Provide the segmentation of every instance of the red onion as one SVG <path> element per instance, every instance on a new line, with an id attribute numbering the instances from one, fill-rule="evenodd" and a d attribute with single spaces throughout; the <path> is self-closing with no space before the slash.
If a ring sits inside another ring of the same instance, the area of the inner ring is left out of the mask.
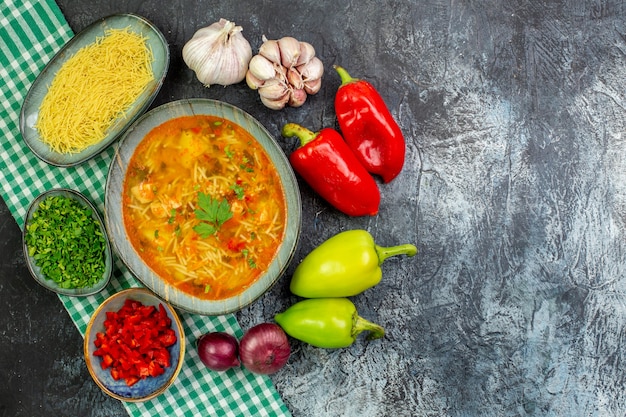
<path id="1" fill-rule="evenodd" d="M 244 366 L 253 373 L 262 374 L 271 374 L 276 372 L 286 364 L 289 358 L 291 351 L 288 339 L 286 334 L 281 327 L 273 323 L 261 323 L 249 329 L 242 338 L 239 345 L 239 352 L 241 361 Z"/>
<path id="2" fill-rule="evenodd" d="M 197 348 L 200 359 L 209 369 L 217 371 L 223 371 L 240 365 L 238 357 L 238 343 L 236 338 L 228 333 L 220 332 L 211 332 L 203 335 L 197 339 Z"/>

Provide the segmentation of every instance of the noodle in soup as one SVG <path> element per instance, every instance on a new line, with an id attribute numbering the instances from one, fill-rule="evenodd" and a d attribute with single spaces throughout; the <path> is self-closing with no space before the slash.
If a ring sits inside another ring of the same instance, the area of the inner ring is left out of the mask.
<path id="1" fill-rule="evenodd" d="M 123 199 L 123 219 L 129 239 L 138 254 L 155 273 L 181 291 L 203 299 L 219 300 L 236 296 L 254 283 L 272 262 L 284 237 L 286 214 L 285 198 L 278 172 L 264 149 L 247 131 L 229 120 L 209 115 L 177 117 L 151 130 L 138 146 L 131 158 L 124 182 Z"/>

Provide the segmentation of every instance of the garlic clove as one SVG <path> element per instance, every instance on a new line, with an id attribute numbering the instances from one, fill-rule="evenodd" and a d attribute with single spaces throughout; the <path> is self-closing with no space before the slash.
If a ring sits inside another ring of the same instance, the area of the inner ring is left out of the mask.
<path id="1" fill-rule="evenodd" d="M 295 65 L 296 66 L 307 64 L 315 55 L 315 50 L 313 46 L 308 42 L 300 41 L 300 55 Z"/>
<path id="2" fill-rule="evenodd" d="M 274 68 L 276 73 L 276 78 L 278 78 L 286 82 L 287 82 L 288 79 L 287 74 L 287 68 L 283 67 L 281 64 L 274 64 Z"/>
<path id="3" fill-rule="evenodd" d="M 275 100 L 271 100 L 265 97 L 261 96 L 260 97 L 262 103 L 268 108 L 274 110 L 280 110 L 284 108 L 287 104 L 289 100 L 290 94 L 286 94 L 285 96 L 280 98 L 280 99 Z"/>
<path id="4" fill-rule="evenodd" d="M 307 94 L 312 95 L 316 94 L 320 90 L 322 82 L 322 78 L 318 78 L 318 79 L 306 81 L 304 84 L 304 88 L 307 93 Z"/>
<path id="5" fill-rule="evenodd" d="M 303 80 L 306 81 L 319 79 L 323 76 L 324 69 L 322 61 L 318 57 L 313 57 L 308 63 L 297 67 L 297 69 L 301 75 Z"/>
<path id="6" fill-rule="evenodd" d="M 276 64 L 281 64 L 281 57 L 279 45 L 277 40 L 269 40 L 263 35 L 263 42 L 259 49 L 259 54 L 266 58 L 270 61 Z"/>
<path id="7" fill-rule="evenodd" d="M 275 79 L 266 81 L 265 84 L 258 89 L 260 95 L 265 98 L 271 100 L 278 100 L 282 98 L 289 93 L 289 87 L 284 83 L 279 80 Z"/>
<path id="8" fill-rule="evenodd" d="M 257 79 L 265 81 L 274 78 L 276 74 L 275 65 L 268 59 L 261 55 L 256 55 L 251 58 L 248 69 L 248 71 L 252 73 Z"/>
<path id="9" fill-rule="evenodd" d="M 300 55 L 300 42 L 296 39 L 292 37 L 284 37 L 278 40 L 278 45 L 280 50 L 281 62 L 284 67 L 289 68 L 294 67 Z"/>
<path id="10" fill-rule="evenodd" d="M 294 107 L 299 107 L 303 105 L 307 98 L 307 94 L 305 90 L 303 89 L 292 89 L 290 94 L 289 95 L 289 100 L 288 102 L 289 106 Z"/>
<path id="11" fill-rule="evenodd" d="M 292 67 L 287 70 L 287 79 L 289 83 L 295 89 L 301 89 L 304 87 L 304 83 L 302 75 L 299 73 L 297 69 Z"/>
<path id="12" fill-rule="evenodd" d="M 246 82 L 249 88 L 255 90 L 264 85 L 265 81 L 257 78 L 249 71 L 246 74 Z"/>

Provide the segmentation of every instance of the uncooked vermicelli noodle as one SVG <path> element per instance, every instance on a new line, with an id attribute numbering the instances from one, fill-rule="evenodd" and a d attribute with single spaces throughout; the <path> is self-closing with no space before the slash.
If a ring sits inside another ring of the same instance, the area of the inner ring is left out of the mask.
<path id="1" fill-rule="evenodd" d="M 41 104 L 36 127 L 43 142 L 56 152 L 67 154 L 78 153 L 90 146 L 101 142 L 106 136 L 108 130 L 118 118 L 122 117 L 129 108 L 154 78 L 152 67 L 153 55 L 146 43 L 146 37 L 126 29 L 110 29 L 93 43 L 82 48 L 73 56 L 64 63 L 55 76 Z"/>

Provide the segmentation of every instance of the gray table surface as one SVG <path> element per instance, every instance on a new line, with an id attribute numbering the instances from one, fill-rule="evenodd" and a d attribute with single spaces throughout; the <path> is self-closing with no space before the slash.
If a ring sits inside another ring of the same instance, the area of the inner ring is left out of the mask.
<path id="1" fill-rule="evenodd" d="M 378 88 L 407 137 L 407 153 L 403 172 L 392 183 L 381 185 L 382 205 L 377 217 L 350 218 L 333 210 L 302 183 L 303 231 L 295 263 L 323 240 L 344 229 L 367 228 L 381 245 L 414 242 L 421 252 L 414 258 L 395 258 L 383 264 L 384 278 L 378 286 L 352 299 L 362 315 L 386 327 L 386 339 L 370 342 L 360 339 L 348 349 L 322 350 L 295 342 L 289 365 L 271 379 L 294 416 L 626 416 L 625 364 L 626 144 L 626 2 L 613 0 L 508 2 L 499 0 L 318 2 L 314 1 L 196 1 L 116 0 L 96 2 L 57 1 L 75 32 L 97 18 L 120 12 L 135 12 L 153 21 L 163 32 L 172 50 L 171 70 L 154 105 L 186 97 L 210 97 L 237 105 L 257 118 L 280 140 L 286 153 L 296 145 L 280 138 L 280 126 L 291 120 L 315 130 L 337 126 L 332 101 L 340 81 L 331 66 L 339 63 L 356 76 L 366 78 Z M 0 416 L 124 416 L 122 404 L 103 395 L 91 380 L 82 360 L 82 339 L 57 298 L 34 283 L 23 262 L 18 227 L 3 203 L 0 207 L 0 300 L 5 308 L 0 317 Z M 327 69 L 322 90 L 299 109 L 268 111 L 245 85 L 203 88 L 181 60 L 181 48 L 197 29 L 222 17 L 237 22 L 256 52 L 263 34 L 272 39 L 290 35 L 313 44 Z M 242 327 L 265 321 L 297 299 L 289 294 L 287 275 L 266 296 L 237 314 Z"/>

